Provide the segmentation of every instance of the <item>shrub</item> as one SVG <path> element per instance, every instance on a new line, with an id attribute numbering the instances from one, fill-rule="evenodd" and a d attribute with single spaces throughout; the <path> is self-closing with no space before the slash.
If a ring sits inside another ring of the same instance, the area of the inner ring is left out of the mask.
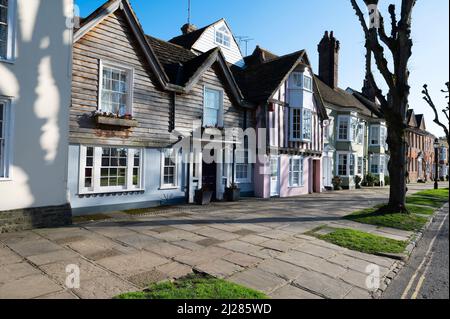
<path id="1" fill-rule="evenodd" d="M 336 190 L 340 190 L 342 189 L 341 184 L 342 186 L 342 179 L 340 177 L 336 176 L 335 176 L 332 181 L 332 183 L 335 191 Z"/>
<path id="2" fill-rule="evenodd" d="M 374 186 L 375 182 L 375 178 L 372 174 L 368 173 L 370 174 L 367 174 L 365 178 L 365 183 L 366 181 L 367 186 L 372 187 Z"/>
<path id="3" fill-rule="evenodd" d="M 390 176 L 385 176 L 384 178 L 385 186 L 389 186 L 390 184 Z"/>

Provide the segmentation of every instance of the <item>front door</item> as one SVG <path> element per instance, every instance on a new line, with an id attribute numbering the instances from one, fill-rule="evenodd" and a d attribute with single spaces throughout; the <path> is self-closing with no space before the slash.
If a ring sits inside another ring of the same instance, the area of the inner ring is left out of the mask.
<path id="1" fill-rule="evenodd" d="M 332 185 L 332 166 L 331 157 L 326 156 L 324 157 L 323 158 L 323 178 L 324 186 L 327 187 L 331 187 Z"/>
<path id="2" fill-rule="evenodd" d="M 275 197 L 280 196 L 280 170 L 279 172 L 280 164 L 280 158 L 278 157 L 271 157 L 270 164 L 271 171 L 270 182 L 271 197 Z"/>
<path id="3" fill-rule="evenodd" d="M 202 173 L 202 185 L 203 189 L 208 190 L 213 192 L 213 200 L 216 200 L 217 180 L 217 165 L 215 162 L 210 164 L 203 163 L 202 168 L 203 172 Z"/>

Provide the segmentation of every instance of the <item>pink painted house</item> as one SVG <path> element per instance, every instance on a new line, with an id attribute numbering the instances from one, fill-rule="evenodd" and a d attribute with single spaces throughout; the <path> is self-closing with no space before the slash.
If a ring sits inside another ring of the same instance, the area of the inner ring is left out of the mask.
<path id="1" fill-rule="evenodd" d="M 256 110 L 257 129 L 263 128 L 266 136 L 259 131 L 257 139 L 266 138 L 267 154 L 260 154 L 254 167 L 254 182 L 255 196 L 261 198 L 297 196 L 315 192 L 320 192 L 323 188 L 321 175 L 322 169 L 321 157 L 323 150 L 323 122 L 328 118 L 315 81 L 314 74 L 305 51 L 301 51 L 283 56 L 277 56 L 266 50 L 257 47 L 251 56 L 245 57 L 246 68 L 233 70 L 247 100 L 257 105 Z"/>

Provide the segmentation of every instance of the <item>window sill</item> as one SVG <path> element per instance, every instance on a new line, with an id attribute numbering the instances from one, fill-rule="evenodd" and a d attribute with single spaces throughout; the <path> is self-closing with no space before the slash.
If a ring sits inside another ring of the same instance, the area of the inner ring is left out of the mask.
<path id="1" fill-rule="evenodd" d="M 0 183 L 3 182 L 11 182 L 14 180 L 11 178 L 0 178 Z"/>
<path id="2" fill-rule="evenodd" d="M 133 127 L 137 127 L 139 123 L 135 120 L 108 117 L 104 116 L 97 116 L 96 115 L 95 120 L 97 124 L 112 126 L 123 127 L 129 127 L 127 128 Z"/>
<path id="3" fill-rule="evenodd" d="M 299 186 L 288 186 L 289 189 L 298 189 L 306 187 L 303 185 L 297 185 Z"/>
<path id="4" fill-rule="evenodd" d="M 86 191 L 79 191 L 78 195 L 81 196 L 100 195 L 112 194 L 123 193 L 128 193 L 143 192 L 146 190 L 144 189 L 129 189 L 125 190 L 103 190 L 90 192 Z"/>
<path id="5" fill-rule="evenodd" d="M 0 63 L 4 63 L 13 65 L 14 63 L 15 65 L 16 59 L 6 59 L 0 58 Z"/>
<path id="6" fill-rule="evenodd" d="M 158 189 L 160 190 L 177 190 L 180 188 L 177 186 L 163 186 Z"/>

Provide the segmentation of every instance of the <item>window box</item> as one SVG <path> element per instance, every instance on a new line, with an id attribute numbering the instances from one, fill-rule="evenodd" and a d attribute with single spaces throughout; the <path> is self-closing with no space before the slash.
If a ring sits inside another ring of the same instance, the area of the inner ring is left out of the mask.
<path id="1" fill-rule="evenodd" d="M 133 127 L 137 127 L 139 123 L 135 120 L 127 118 L 112 117 L 108 116 L 100 115 L 96 115 L 95 117 L 95 121 L 97 124 L 110 126 L 127 127 L 129 128 Z"/>

